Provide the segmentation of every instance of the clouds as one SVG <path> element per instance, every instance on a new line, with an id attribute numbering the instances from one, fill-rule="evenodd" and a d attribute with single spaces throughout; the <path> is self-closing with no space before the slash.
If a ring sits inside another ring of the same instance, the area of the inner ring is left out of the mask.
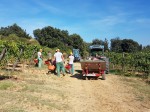
<path id="1" fill-rule="evenodd" d="M 121 17 L 111 16 L 107 16 L 105 17 L 101 18 L 103 19 L 91 20 L 89 23 L 93 26 L 105 26 L 109 27 L 114 26 L 121 23 L 125 22 L 126 21 L 120 18 Z"/>
<path id="2" fill-rule="evenodd" d="M 57 15 L 62 14 L 65 13 L 60 9 L 55 6 L 51 5 L 51 3 L 46 1 L 46 2 L 41 1 L 37 0 L 33 0 L 35 4 L 37 4 L 39 8 L 40 9 L 44 11 L 44 10 L 50 12 L 48 13 L 59 14 Z"/>
<path id="3" fill-rule="evenodd" d="M 150 18 L 139 18 L 134 21 L 134 22 L 143 26 L 143 25 L 146 26 L 150 27 L 148 24 L 150 24 Z"/>

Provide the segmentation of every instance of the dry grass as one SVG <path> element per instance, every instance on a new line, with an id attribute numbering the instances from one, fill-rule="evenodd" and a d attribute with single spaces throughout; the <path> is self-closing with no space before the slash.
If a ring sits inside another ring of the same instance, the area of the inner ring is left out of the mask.
<path id="1" fill-rule="evenodd" d="M 114 75 L 108 75 L 106 80 L 89 80 L 83 81 L 80 77 L 80 73 L 76 73 L 74 77 L 66 76 L 64 78 L 60 78 L 52 74 L 46 75 L 47 69 L 46 67 L 41 69 L 34 68 L 30 68 L 23 71 L 25 72 L 12 72 L 14 73 L 4 71 L 0 71 L 0 108 L 0 112 L 73 112 L 100 112 L 98 111 L 107 112 L 125 112 L 130 111 L 141 112 L 141 110 L 145 111 L 150 110 L 149 106 L 150 102 L 150 86 L 143 81 L 139 79 L 131 77 L 126 77 Z M 80 70 L 80 65 L 78 62 L 76 66 L 75 70 Z"/>
<path id="2" fill-rule="evenodd" d="M 121 78 L 126 85 L 133 87 L 133 91 L 132 92 L 136 95 L 137 99 L 137 100 L 144 101 L 145 100 L 150 101 L 150 85 L 146 83 L 141 79 L 133 77 L 128 78 L 130 77 L 123 77 Z"/>
<path id="3" fill-rule="evenodd" d="M 11 79 L 12 78 L 3 80 L 0 81 L 0 101 L 1 99 L 0 106 L 0 112 L 45 112 L 54 111 L 67 110 L 70 108 L 69 107 L 66 100 L 65 102 L 66 96 L 66 91 L 62 89 L 61 88 L 62 85 L 58 81 L 59 79 L 55 76 L 51 76 L 43 74 L 42 72 L 47 70 L 44 69 L 44 67 L 41 71 L 37 70 L 37 72 L 33 74 L 33 72 L 31 68 L 30 71 L 23 73 L 16 72 L 12 74 L 14 75 L 12 76 L 18 77 L 17 80 Z M 3 76 L 8 72 L 6 72 L 3 71 Z M 64 82 L 61 83 L 65 84 Z M 39 72 L 38 74 L 36 73 Z"/>

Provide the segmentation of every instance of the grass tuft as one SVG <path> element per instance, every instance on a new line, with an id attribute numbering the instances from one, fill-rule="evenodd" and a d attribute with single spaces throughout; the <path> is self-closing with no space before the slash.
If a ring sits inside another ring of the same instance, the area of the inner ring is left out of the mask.
<path id="1" fill-rule="evenodd" d="M 0 90 L 8 90 L 6 89 L 10 88 L 14 86 L 13 82 L 9 82 L 1 81 L 0 84 Z"/>

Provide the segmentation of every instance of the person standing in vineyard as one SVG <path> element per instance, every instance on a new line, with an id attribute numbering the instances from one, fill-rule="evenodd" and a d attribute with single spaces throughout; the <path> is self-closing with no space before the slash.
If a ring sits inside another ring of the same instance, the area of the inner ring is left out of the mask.
<path id="1" fill-rule="evenodd" d="M 69 58 L 69 63 L 70 67 L 71 67 L 69 71 L 70 71 L 71 75 L 75 74 L 74 73 L 74 64 L 73 66 L 74 57 L 71 51 Z"/>
<path id="2" fill-rule="evenodd" d="M 41 68 L 42 64 L 42 49 L 40 49 L 37 55 L 38 55 L 38 67 Z"/>
<path id="3" fill-rule="evenodd" d="M 58 48 L 57 51 L 54 55 L 55 61 L 56 59 L 56 64 L 57 76 L 60 77 L 60 71 L 62 68 L 63 75 L 65 75 L 65 70 L 63 60 L 64 62 L 64 58 L 63 55 Z"/>

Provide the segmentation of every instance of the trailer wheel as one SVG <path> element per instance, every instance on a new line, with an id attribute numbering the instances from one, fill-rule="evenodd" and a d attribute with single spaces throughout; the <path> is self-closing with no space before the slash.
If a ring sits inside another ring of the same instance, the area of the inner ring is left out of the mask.
<path id="1" fill-rule="evenodd" d="M 98 80 L 98 77 L 95 77 L 92 79 L 97 80 Z"/>
<path id="2" fill-rule="evenodd" d="M 106 74 L 104 74 L 106 73 L 102 74 L 102 80 L 106 80 Z"/>
<path id="3" fill-rule="evenodd" d="M 85 77 L 85 80 L 90 80 L 90 77 Z"/>
<path id="4" fill-rule="evenodd" d="M 89 80 L 89 78 L 87 77 L 85 77 L 85 80 Z"/>

